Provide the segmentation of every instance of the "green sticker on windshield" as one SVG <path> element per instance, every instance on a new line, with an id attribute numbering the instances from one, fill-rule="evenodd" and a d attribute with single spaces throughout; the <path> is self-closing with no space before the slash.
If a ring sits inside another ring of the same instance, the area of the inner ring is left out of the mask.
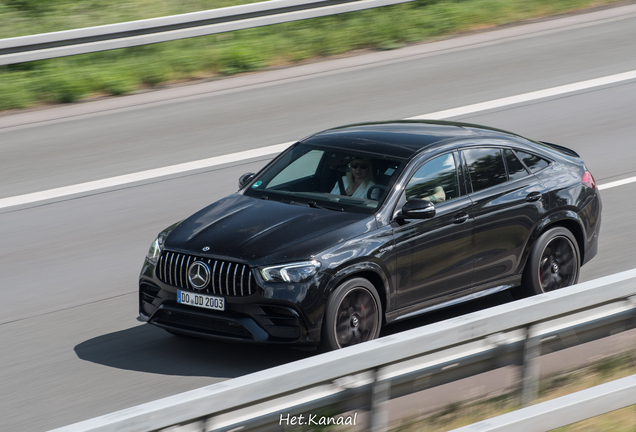
<path id="1" fill-rule="evenodd" d="M 252 187 L 252 188 L 256 188 L 260 186 L 263 183 L 260 181 L 256 182 Z"/>

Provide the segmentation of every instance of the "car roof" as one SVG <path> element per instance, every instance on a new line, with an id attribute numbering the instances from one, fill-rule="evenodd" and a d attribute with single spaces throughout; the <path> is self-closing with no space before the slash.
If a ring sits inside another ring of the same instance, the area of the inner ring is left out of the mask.
<path id="1" fill-rule="evenodd" d="M 310 136 L 300 141 L 304 143 L 332 147 L 360 152 L 381 154 L 386 156 L 400 158 L 410 158 L 417 153 L 440 142 L 445 141 L 479 136 L 518 137 L 514 134 L 494 128 L 466 123 L 455 122 L 420 120 L 399 120 L 401 121 L 378 122 L 354 124 L 326 130 Z"/>

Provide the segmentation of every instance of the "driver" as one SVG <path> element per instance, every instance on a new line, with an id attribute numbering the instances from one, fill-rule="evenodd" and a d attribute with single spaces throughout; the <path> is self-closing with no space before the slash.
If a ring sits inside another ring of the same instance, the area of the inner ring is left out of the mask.
<path id="1" fill-rule="evenodd" d="M 372 161 L 366 159 L 355 157 L 349 165 L 349 171 L 342 178 L 346 196 L 350 196 L 360 198 L 367 198 L 367 192 L 375 183 L 373 177 Z M 331 194 L 341 194 L 339 182 L 338 181 L 331 192 Z"/>
<path id="2" fill-rule="evenodd" d="M 445 201 L 446 199 L 446 195 L 444 190 L 441 186 L 437 186 L 433 191 L 433 194 L 422 198 L 423 200 L 427 200 L 434 204 Z"/>

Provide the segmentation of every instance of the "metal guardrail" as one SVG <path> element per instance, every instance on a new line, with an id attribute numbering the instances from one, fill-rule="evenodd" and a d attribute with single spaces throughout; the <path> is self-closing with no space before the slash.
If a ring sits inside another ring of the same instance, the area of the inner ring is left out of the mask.
<path id="1" fill-rule="evenodd" d="M 584 419 L 593 417 L 636 404 L 636 374 L 628 377 L 620 379 L 591 388 L 515 411 L 490 419 L 450 431 L 451 432 L 504 432 L 508 431 L 523 432 L 549 431 Z"/>
<path id="2" fill-rule="evenodd" d="M 158 18 L 142 20 L 78 29 L 19 37 L 0 39 L 0 65 L 4 65 L 137 46 L 263 26 L 344 13 L 413 1 L 415 0 L 272 0 L 263 2 Z"/>
<path id="3" fill-rule="evenodd" d="M 537 359 L 542 350 L 556 350 L 592 340 L 634 327 L 636 320 L 636 269 L 628 271 L 545 294 L 491 308 L 351 347 L 276 367 L 61 428 L 54 432 L 100 431 L 137 432 L 168 430 L 173 432 L 249 430 L 279 424 L 281 415 L 302 413 L 337 404 L 341 412 L 364 407 L 371 410 L 371 430 L 380 431 L 388 427 L 387 404 L 389 399 L 511 364 L 521 364 L 524 370 L 523 391 L 525 404 L 531 403 L 535 394 L 539 371 Z M 579 410 L 573 421 L 585 419 L 591 411 Z M 603 405 L 609 410 L 617 408 L 611 403 Z"/>

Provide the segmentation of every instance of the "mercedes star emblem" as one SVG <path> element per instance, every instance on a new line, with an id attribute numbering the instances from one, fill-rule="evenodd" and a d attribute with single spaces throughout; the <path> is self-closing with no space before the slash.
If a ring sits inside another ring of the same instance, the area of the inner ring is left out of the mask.
<path id="1" fill-rule="evenodd" d="M 193 287 L 198 290 L 202 290 L 208 285 L 210 276 L 210 270 L 208 266 L 204 262 L 200 261 L 196 261 L 192 264 L 191 264 L 188 270 L 188 279 Z"/>

